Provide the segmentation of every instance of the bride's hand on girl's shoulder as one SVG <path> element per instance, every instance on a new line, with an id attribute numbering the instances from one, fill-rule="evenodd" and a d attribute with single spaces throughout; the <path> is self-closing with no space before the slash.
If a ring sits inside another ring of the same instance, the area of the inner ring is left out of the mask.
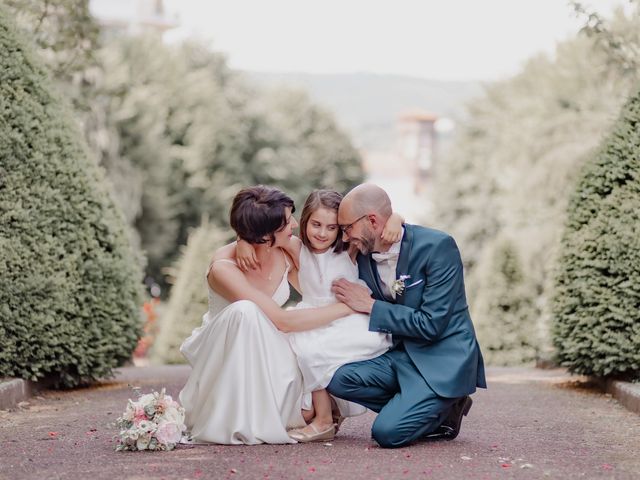
<path id="1" fill-rule="evenodd" d="M 295 270 L 299 269 L 299 264 L 300 252 L 302 245 L 301 239 L 294 235 L 293 235 L 287 247 L 283 248 L 293 262 Z"/>
<path id="2" fill-rule="evenodd" d="M 235 251 L 236 263 L 243 272 L 247 272 L 250 270 L 259 268 L 259 262 L 256 255 L 255 249 L 253 245 L 246 241 L 239 238 L 237 239 Z"/>
<path id="3" fill-rule="evenodd" d="M 381 237 L 385 242 L 392 243 L 399 241 L 402 235 L 403 230 L 404 218 L 400 215 L 394 212 L 389 218 L 384 226 L 383 231 Z"/>

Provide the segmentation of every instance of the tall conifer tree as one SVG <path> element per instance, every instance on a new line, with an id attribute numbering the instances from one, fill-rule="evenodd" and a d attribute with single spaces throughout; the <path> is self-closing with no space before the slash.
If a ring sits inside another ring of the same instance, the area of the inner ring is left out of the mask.
<path id="1" fill-rule="evenodd" d="M 563 238 L 554 305 L 554 340 L 561 363 L 575 373 L 605 376 L 623 376 L 640 378 L 640 91 L 627 102 L 613 130 L 593 159 L 585 165 L 568 210 L 567 224 Z"/>
<path id="2" fill-rule="evenodd" d="M 140 274 L 124 232 L 122 219 L 104 186 L 103 176 L 90 156 L 64 102 L 54 93 L 50 78 L 24 39 L 20 37 L 6 10 L 0 7 L 0 279 L 0 375 L 36 379 L 49 375 L 60 385 L 73 386 L 105 376 L 130 357 L 139 336 Z"/>

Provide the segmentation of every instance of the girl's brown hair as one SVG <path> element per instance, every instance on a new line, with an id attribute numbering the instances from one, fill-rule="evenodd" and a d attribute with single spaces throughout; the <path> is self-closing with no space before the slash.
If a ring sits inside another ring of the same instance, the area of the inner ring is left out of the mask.
<path id="1" fill-rule="evenodd" d="M 340 203 L 343 197 L 340 193 L 330 190 L 315 190 L 308 195 L 302 210 L 300 222 L 300 236 L 303 243 L 309 250 L 313 249 L 306 233 L 307 225 L 312 214 L 319 208 L 325 208 L 329 210 L 334 210 L 337 214 Z M 338 234 L 336 239 L 332 245 L 334 253 L 339 253 L 345 250 L 348 246 L 342 240 L 342 233 L 338 228 Z"/>

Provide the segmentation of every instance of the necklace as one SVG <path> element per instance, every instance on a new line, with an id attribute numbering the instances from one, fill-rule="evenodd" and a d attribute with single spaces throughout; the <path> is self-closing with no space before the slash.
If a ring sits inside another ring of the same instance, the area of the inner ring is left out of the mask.
<path id="1" fill-rule="evenodd" d="M 270 281 L 272 280 L 275 261 L 272 261 L 271 267 L 267 276 L 263 272 L 263 268 L 261 263 L 260 265 L 256 271 L 257 273 L 259 271 L 258 276 L 264 280 Z M 267 249 L 267 253 L 270 254 L 271 252 L 271 248 Z"/>
<path id="2" fill-rule="evenodd" d="M 267 280 L 268 281 L 272 280 L 273 274 L 273 267 L 268 273 L 268 274 L 263 273 L 263 268 L 261 264 L 257 269 L 253 270 L 253 271 L 257 276 L 263 280 Z"/>
<path id="3" fill-rule="evenodd" d="M 271 270 L 266 278 L 264 274 L 260 273 L 261 278 L 265 279 L 265 278 L 269 281 L 272 280 L 273 270 Z"/>

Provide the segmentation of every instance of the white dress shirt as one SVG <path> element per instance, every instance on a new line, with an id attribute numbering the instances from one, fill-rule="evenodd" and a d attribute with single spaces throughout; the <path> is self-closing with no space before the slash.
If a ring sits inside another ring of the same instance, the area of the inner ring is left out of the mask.
<path id="1" fill-rule="evenodd" d="M 397 242 L 393 243 L 387 252 L 375 253 L 371 255 L 376 263 L 381 282 L 381 286 L 385 295 L 394 299 L 396 297 L 395 293 L 390 289 L 396 279 L 396 270 L 402 239 L 405 233 L 403 228 L 402 236 Z"/>

